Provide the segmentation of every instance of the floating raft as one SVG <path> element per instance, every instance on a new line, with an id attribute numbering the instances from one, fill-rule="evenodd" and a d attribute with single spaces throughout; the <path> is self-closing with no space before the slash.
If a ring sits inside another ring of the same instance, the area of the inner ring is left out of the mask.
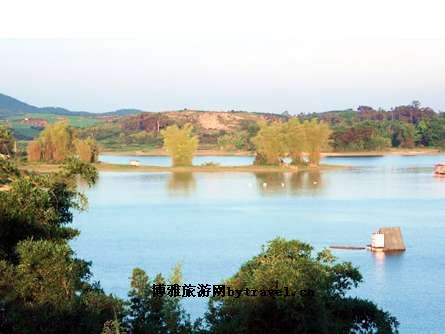
<path id="1" fill-rule="evenodd" d="M 368 249 L 375 252 L 390 252 L 405 251 L 406 249 L 400 227 L 386 227 L 378 229 L 378 232 L 372 234 L 372 244 L 368 246 Z"/>
<path id="2" fill-rule="evenodd" d="M 366 247 L 358 246 L 337 246 L 339 245 L 328 246 L 333 249 L 354 250 L 362 250 L 367 249 L 374 252 L 390 252 L 405 251 L 406 249 L 400 227 L 383 227 L 376 232 L 372 234 L 372 239 L 371 244 Z"/>

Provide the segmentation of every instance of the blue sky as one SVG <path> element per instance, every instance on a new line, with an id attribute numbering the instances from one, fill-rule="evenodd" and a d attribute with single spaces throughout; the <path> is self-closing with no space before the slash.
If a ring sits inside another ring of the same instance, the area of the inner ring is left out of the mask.
<path id="1" fill-rule="evenodd" d="M 22 0 L 10 5 L 8 14 L 0 22 L 0 92 L 39 106 L 55 105 L 74 110 L 101 112 L 130 107 L 153 111 L 188 108 L 208 110 L 244 110 L 264 112 L 317 112 L 335 109 L 354 108 L 362 104 L 385 108 L 410 102 L 415 99 L 438 110 L 445 110 L 445 32 L 439 21 L 442 5 L 438 2 L 394 1 L 390 4 L 380 1 L 362 1 L 359 7 L 354 1 L 325 2 L 318 0 L 305 5 L 291 1 L 263 2 L 219 2 L 189 1 L 146 2 L 136 1 L 123 4 L 115 1 L 99 2 L 89 6 L 85 1 L 68 2 L 66 6 L 47 0 L 21 8 Z"/>

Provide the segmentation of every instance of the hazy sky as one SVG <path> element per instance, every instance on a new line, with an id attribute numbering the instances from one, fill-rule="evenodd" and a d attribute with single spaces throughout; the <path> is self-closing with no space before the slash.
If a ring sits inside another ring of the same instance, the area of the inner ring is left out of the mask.
<path id="1" fill-rule="evenodd" d="M 69 109 L 101 112 L 130 107 L 153 111 L 188 108 L 218 110 L 243 110 L 267 112 L 316 112 L 335 109 L 354 108 L 361 104 L 387 108 L 417 100 L 438 110 L 445 110 L 445 30 L 442 17 L 445 7 L 440 1 L 293 1 L 156 1 L 42 1 L 13 1 L 0 12 L 0 92 L 39 106 L 61 106 Z"/>

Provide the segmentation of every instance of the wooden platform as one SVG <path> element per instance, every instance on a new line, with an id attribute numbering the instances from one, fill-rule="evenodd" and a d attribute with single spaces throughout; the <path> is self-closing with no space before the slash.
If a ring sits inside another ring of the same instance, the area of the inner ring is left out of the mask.
<path id="1" fill-rule="evenodd" d="M 384 251 L 386 252 L 391 251 L 405 251 L 406 249 L 400 227 L 384 227 L 379 229 L 379 233 L 383 233 L 385 237 L 385 244 L 383 250 Z"/>

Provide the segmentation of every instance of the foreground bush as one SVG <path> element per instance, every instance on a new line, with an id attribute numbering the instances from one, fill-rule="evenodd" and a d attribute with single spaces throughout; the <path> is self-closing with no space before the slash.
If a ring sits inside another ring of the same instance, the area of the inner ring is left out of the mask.
<path id="1" fill-rule="evenodd" d="M 288 287 L 289 291 L 297 292 L 294 297 L 278 296 L 247 296 L 243 294 L 238 298 L 226 296 L 211 298 L 206 319 L 209 333 L 352 333 L 396 333 L 398 324 L 395 318 L 367 300 L 345 296 L 350 289 L 357 286 L 362 280 L 359 271 L 349 263 L 337 263 L 329 251 L 323 251 L 314 255 L 310 245 L 294 240 L 275 239 L 257 256 L 246 262 L 233 277 L 223 283 L 227 286 L 241 290 L 250 289 L 265 290 Z M 314 291 L 313 295 L 299 292 L 303 291 Z"/>

